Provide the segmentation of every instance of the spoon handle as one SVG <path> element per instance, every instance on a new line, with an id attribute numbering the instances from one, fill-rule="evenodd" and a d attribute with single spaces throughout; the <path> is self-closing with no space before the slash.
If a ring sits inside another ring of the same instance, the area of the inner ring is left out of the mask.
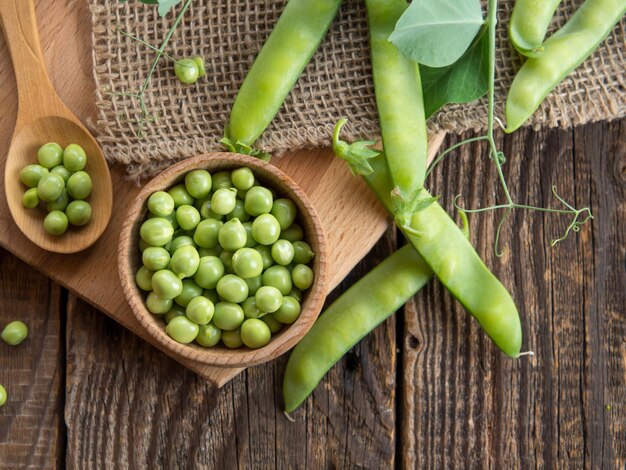
<path id="1" fill-rule="evenodd" d="M 18 125 L 20 121 L 20 116 L 26 117 L 30 120 L 46 114 L 46 110 L 50 109 L 49 105 L 57 105 L 59 100 L 51 84 L 47 74 L 40 43 L 33 0 L 0 0 L 0 19 L 5 38 L 8 44 L 14 67 L 18 90 Z"/>

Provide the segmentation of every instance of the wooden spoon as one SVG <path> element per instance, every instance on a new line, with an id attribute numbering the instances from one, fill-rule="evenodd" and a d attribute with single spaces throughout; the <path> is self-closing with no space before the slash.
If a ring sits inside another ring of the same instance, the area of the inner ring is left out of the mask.
<path id="1" fill-rule="evenodd" d="M 32 0 L 0 0 L 0 17 L 5 37 L 8 44 L 15 70 L 18 89 L 18 114 L 13 136 L 8 153 L 5 170 L 5 190 L 9 209 L 15 222 L 26 237 L 45 250 L 62 253 L 72 253 L 85 249 L 94 243 L 105 229 L 110 218 L 112 206 L 112 191 L 109 170 L 102 151 L 93 137 L 56 94 L 48 77 L 39 41 L 34 5 Z M 69 227 L 66 233 L 60 236 L 49 235 L 43 228 L 44 211 L 37 209 L 25 209 L 22 204 L 22 195 L 26 189 L 19 179 L 19 171 L 27 165 L 37 163 L 37 148 L 48 142 L 57 142 L 63 147 L 71 143 L 80 144 L 87 153 L 88 161 L 85 169 L 91 176 L 93 189 L 88 201 L 92 207 L 92 221 L 84 227 Z"/>

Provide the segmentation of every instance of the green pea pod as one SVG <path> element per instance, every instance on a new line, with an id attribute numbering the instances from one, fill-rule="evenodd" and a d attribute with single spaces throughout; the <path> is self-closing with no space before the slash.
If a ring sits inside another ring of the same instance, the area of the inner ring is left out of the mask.
<path id="1" fill-rule="evenodd" d="M 283 384 L 283 394 L 286 412 L 294 411 L 310 394 L 329 369 L 350 349 L 366 335 L 402 306 L 426 284 L 433 276 L 431 269 L 410 245 L 406 245 L 391 255 L 339 297 L 319 318 L 307 334 L 295 347 L 290 356 L 286 367 Z"/>
<path id="2" fill-rule="evenodd" d="M 515 131 L 534 113 L 548 93 L 558 85 L 564 77 L 583 62 L 597 47 L 626 12 L 626 0 L 586 0 L 562 28 L 543 43 L 544 52 L 540 57 L 528 59 L 518 72 L 512 84 L 507 97 L 506 106 L 507 134 Z"/>
<path id="3" fill-rule="evenodd" d="M 366 0 L 370 35 L 371 59 L 376 101 L 382 134 L 382 138 L 391 177 L 402 198 L 409 199 L 424 185 L 427 155 L 427 134 L 421 83 L 418 65 L 406 57 L 388 39 L 395 27 L 396 23 L 407 7 L 406 0 Z"/>
<path id="4" fill-rule="evenodd" d="M 400 227 L 409 241 L 429 265 L 439 279 L 451 293 L 474 317 L 486 333 L 505 354 L 514 358 L 519 356 L 522 338 L 520 319 L 514 302 L 506 289 L 484 264 L 461 230 L 438 203 L 430 202 L 425 208 L 415 211 L 410 221 L 410 227 Z M 363 177 L 379 199 L 387 209 L 391 210 L 392 202 L 390 194 L 392 184 L 385 157 L 383 155 L 369 160 L 374 172 Z M 424 189 L 420 195 L 420 200 L 428 200 L 432 196 Z"/>
<path id="5" fill-rule="evenodd" d="M 562 0 L 516 0 L 511 17 L 509 28 L 509 36 L 512 44 L 519 53 L 527 57 L 539 57 L 543 52 L 543 43 L 547 30 L 558 7 Z"/>
<path id="6" fill-rule="evenodd" d="M 274 118 L 285 99 L 321 42 L 340 6 L 342 0 L 290 0 L 285 8 L 273 30 L 259 53 L 240 88 L 232 108 L 229 122 L 224 135 L 233 145 L 244 146 L 251 146 Z"/>

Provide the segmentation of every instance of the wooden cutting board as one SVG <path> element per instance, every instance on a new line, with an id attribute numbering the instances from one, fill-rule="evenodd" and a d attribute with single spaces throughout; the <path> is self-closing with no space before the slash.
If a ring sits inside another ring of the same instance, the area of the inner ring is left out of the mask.
<path id="1" fill-rule="evenodd" d="M 328 149 L 295 152 L 276 160 L 275 164 L 292 177 L 308 195 L 316 208 L 328 235 L 331 263 L 330 268 L 331 288 L 335 287 L 378 240 L 388 225 L 387 215 L 360 178 L 352 176 L 346 164 L 333 156 Z M 111 171 L 114 199 L 113 214 L 108 227 L 97 243 L 87 250 L 73 255 L 62 255 L 46 252 L 31 243 L 19 230 L 11 218 L 4 194 L 4 177 L 0 178 L 0 245 L 82 298 L 152 344 L 157 345 L 143 330 L 129 308 L 122 292 L 117 272 L 116 255 L 119 233 L 127 207 L 140 188 L 125 178 L 123 169 L 115 167 Z M 80 119 L 87 123 L 95 119 L 96 110 L 91 69 L 90 30 L 89 14 L 86 3 L 67 0 L 48 2 L 41 0 L 35 2 L 43 51 L 51 80 L 61 98 Z M 0 173 L 4 175 L 4 164 L 16 117 L 17 97 L 13 68 L 4 40 L 0 35 L 0 100 L 3 110 L 0 116 L 0 146 L 3 156 L 0 166 Z M 243 370 L 213 367 L 181 358 L 168 351 L 163 351 L 189 368 L 220 386 Z"/>

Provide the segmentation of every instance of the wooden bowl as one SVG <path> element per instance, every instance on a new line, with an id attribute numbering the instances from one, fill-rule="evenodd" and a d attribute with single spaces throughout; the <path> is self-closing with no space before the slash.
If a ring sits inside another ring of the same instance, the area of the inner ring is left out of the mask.
<path id="1" fill-rule="evenodd" d="M 124 293 L 134 314 L 145 329 L 162 347 L 183 357 L 209 365 L 224 367 L 243 367 L 263 363 L 279 356 L 295 345 L 306 333 L 319 315 L 327 292 L 327 245 L 324 231 L 314 208 L 306 195 L 287 175 L 269 163 L 248 156 L 230 153 L 210 153 L 187 159 L 169 168 L 150 181 L 138 194 L 128 211 L 120 236 L 118 252 L 118 270 Z M 146 201 L 153 192 L 167 189 L 182 181 L 187 172 L 197 169 L 206 169 L 212 173 L 224 170 L 232 170 L 243 166 L 249 167 L 260 182 L 276 191 L 280 197 L 289 197 L 299 209 L 298 221 L 305 231 L 305 238 L 316 254 L 313 267 L 315 279 L 311 288 L 304 293 L 301 314 L 293 324 L 284 326 L 281 331 L 273 335 L 268 345 L 258 349 L 250 349 L 244 346 L 238 349 L 228 349 L 220 343 L 212 348 L 204 348 L 195 343 L 181 344 L 170 338 L 165 331 L 165 323 L 162 317 L 154 315 L 147 310 L 142 293 L 136 285 L 134 277 L 141 264 L 141 255 L 138 245 L 140 239 L 139 230 L 147 212 Z"/>

